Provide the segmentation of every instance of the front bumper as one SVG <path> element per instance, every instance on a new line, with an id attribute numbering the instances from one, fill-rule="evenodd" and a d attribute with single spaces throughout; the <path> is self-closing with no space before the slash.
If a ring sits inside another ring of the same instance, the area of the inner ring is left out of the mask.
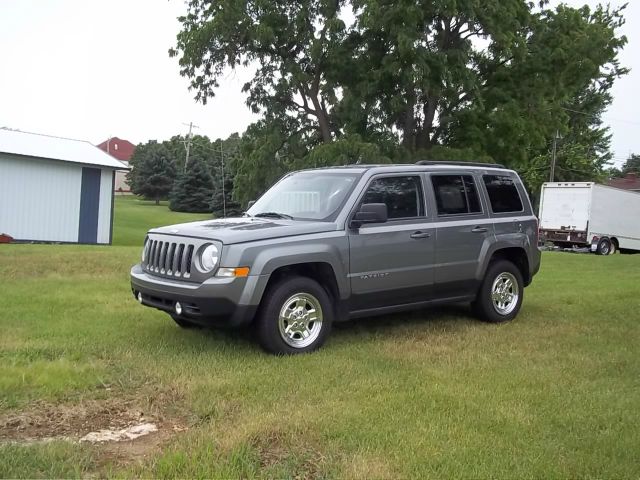
<path id="1" fill-rule="evenodd" d="M 263 280 L 261 276 L 252 276 L 241 278 L 210 278 L 201 283 L 196 283 L 174 280 L 150 275 L 138 264 L 131 268 L 131 287 L 134 298 L 141 294 L 143 305 L 159 309 L 171 314 L 198 324 L 209 326 L 224 326 L 237 327 L 251 322 L 257 310 L 258 304 L 253 302 L 248 294 Z M 182 306 L 182 315 L 177 315 L 175 311 L 175 302 L 180 302 Z"/>

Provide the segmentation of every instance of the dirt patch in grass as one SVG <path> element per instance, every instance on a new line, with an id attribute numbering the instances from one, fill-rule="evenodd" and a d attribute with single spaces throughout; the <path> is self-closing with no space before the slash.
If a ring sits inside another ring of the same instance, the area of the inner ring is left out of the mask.
<path id="1" fill-rule="evenodd" d="M 108 399 L 106 400 L 91 400 L 72 405 L 54 404 L 39 402 L 32 406 L 27 410 L 0 416 L 0 439 L 14 441 L 30 441 L 61 438 L 70 439 L 78 439 L 90 432 L 105 429 L 125 428 L 148 419 L 142 409 L 136 407 L 132 400 Z"/>
<path id="2" fill-rule="evenodd" d="M 98 469 L 106 464 L 121 465 L 143 460 L 147 457 L 160 451 L 161 447 L 177 434 L 187 429 L 187 424 L 185 420 L 162 410 L 163 400 L 171 401 L 172 394 L 161 394 L 157 397 L 114 397 L 86 400 L 73 404 L 54 404 L 43 402 L 37 402 L 25 410 L 0 414 L 0 443 L 10 443 L 22 445 L 53 441 L 63 441 L 78 442 L 89 433 L 110 430 L 116 431 L 145 424 L 153 424 L 157 429 L 147 434 L 131 440 L 96 442 L 81 442 L 95 450 L 95 457 Z"/>

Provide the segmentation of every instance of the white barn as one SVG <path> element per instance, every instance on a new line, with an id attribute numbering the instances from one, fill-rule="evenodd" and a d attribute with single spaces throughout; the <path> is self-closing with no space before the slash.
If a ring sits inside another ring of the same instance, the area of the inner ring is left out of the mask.
<path id="1" fill-rule="evenodd" d="M 88 142 L 5 129 L 0 129 L 0 232 L 11 236 L 17 241 L 54 242 L 93 244 L 110 244 L 112 239 L 113 213 L 113 195 L 115 171 L 128 169 L 122 163 Z"/>

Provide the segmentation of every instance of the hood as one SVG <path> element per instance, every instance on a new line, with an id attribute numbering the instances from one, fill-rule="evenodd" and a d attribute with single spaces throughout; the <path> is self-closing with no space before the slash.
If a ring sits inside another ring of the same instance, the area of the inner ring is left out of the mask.
<path id="1" fill-rule="evenodd" d="M 151 229 L 149 233 L 155 233 L 180 236 L 201 238 L 220 241 L 224 244 L 231 244 L 283 237 L 317 233 L 337 230 L 337 224 L 330 222 L 308 221 L 250 217 L 239 217 L 235 218 L 215 219 L 189 223 L 179 224 Z"/>

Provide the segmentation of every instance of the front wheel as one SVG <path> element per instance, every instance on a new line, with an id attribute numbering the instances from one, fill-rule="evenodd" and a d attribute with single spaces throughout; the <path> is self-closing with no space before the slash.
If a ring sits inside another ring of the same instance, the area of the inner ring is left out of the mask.
<path id="1" fill-rule="evenodd" d="M 332 305 L 329 296 L 323 287 L 312 279 L 305 277 L 293 277 L 281 281 L 276 284 L 265 293 L 265 298 L 256 322 L 258 338 L 261 345 L 266 351 L 277 354 L 292 354 L 310 352 L 320 347 L 325 341 L 329 334 L 333 318 Z"/>
<path id="2" fill-rule="evenodd" d="M 597 246 L 596 253 L 596 254 L 601 255 L 608 255 L 612 253 L 612 243 L 609 238 L 604 237 L 606 238 L 601 238 Z"/>
<path id="3" fill-rule="evenodd" d="M 490 264 L 479 290 L 477 297 L 472 306 L 475 312 L 482 320 L 493 323 L 499 323 L 512 320 L 518 313 L 521 307 L 524 291 L 524 284 L 521 272 L 513 263 L 506 260 L 501 260 Z"/>

